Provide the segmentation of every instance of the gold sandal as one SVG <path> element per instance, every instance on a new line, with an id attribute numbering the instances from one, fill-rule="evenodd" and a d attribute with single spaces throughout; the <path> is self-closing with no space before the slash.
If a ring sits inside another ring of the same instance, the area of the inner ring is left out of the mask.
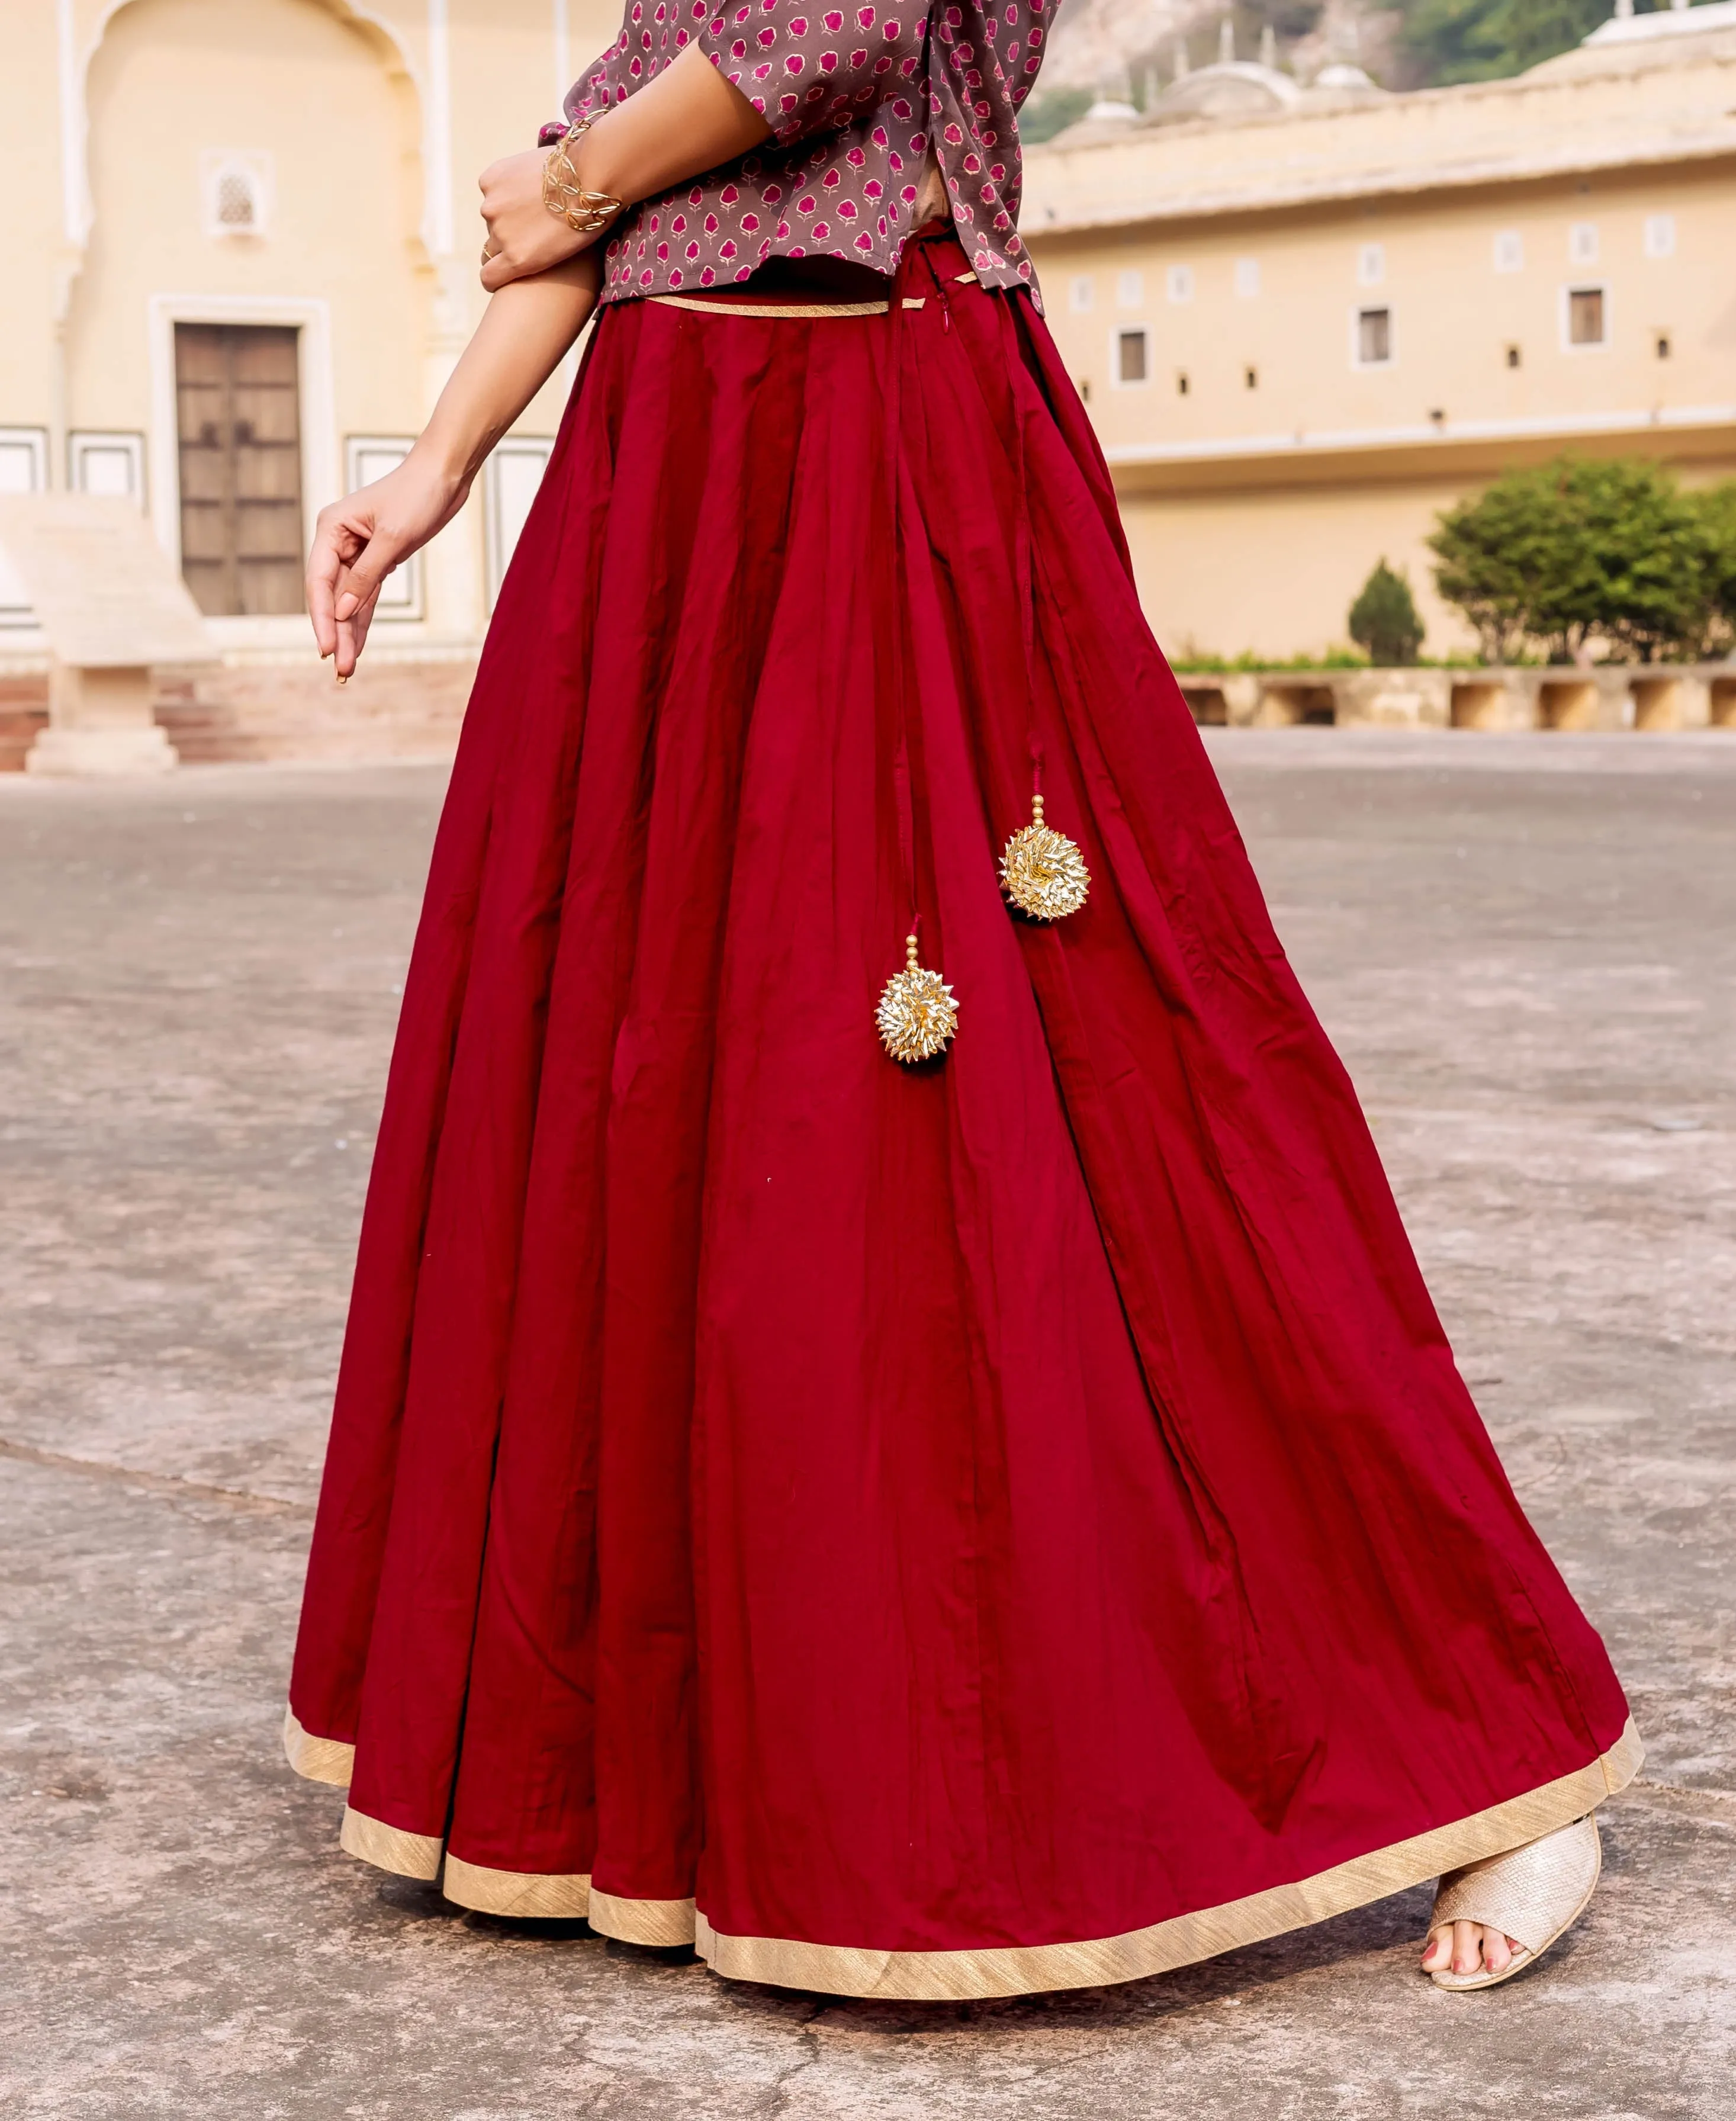
<path id="1" fill-rule="evenodd" d="M 1589 1815 L 1532 1843 L 1448 1873 L 1440 1881 L 1430 1925 L 1430 1936 L 1454 1921 L 1469 1921 L 1502 1932 L 1517 1948 L 1508 1965 L 1497 1974 L 1483 1968 L 1464 1975 L 1447 1969 L 1431 1973 L 1431 1979 L 1442 1989 L 1468 1990 L 1499 1984 L 1531 1965 L 1571 1926 L 1588 1904 L 1601 1872 L 1601 1845 L 1594 1815 Z"/>

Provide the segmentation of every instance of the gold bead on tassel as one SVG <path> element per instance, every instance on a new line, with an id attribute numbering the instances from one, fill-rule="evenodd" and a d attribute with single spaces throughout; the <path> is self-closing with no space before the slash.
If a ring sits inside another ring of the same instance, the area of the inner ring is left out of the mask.
<path id="1" fill-rule="evenodd" d="M 958 1006 L 952 992 L 936 972 L 922 967 L 919 963 L 917 938 L 914 932 L 906 938 L 906 966 L 889 980 L 880 997 L 876 1014 L 876 1025 L 889 1056 L 908 1065 L 924 1060 L 943 1051 L 958 1029 Z"/>
<path id="2" fill-rule="evenodd" d="M 1005 845 L 1001 865 L 1001 885 L 1009 902 L 1034 919 L 1045 922 L 1055 921 L 1077 911 L 1086 902 L 1091 880 L 1078 846 L 1069 838 L 1045 825 L 1043 796 L 1033 796 L 1033 823 L 1013 834 Z"/>

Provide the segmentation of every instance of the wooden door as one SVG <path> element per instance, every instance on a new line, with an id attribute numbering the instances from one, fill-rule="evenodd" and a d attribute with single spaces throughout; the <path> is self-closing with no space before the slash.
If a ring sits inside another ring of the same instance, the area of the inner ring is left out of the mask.
<path id="1" fill-rule="evenodd" d="M 184 578 L 202 612 L 212 616 L 296 613 L 304 608 L 297 330 L 293 328 L 181 324 L 175 326 L 182 566 Z"/>

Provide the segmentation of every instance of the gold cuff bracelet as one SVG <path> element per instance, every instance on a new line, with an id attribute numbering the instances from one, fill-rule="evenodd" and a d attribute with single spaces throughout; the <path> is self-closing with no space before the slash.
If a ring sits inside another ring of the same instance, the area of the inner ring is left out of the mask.
<path id="1" fill-rule="evenodd" d="M 586 189 L 580 184 L 570 159 L 570 151 L 595 121 L 589 114 L 575 121 L 546 158 L 542 181 L 544 206 L 576 234 L 589 235 L 600 232 L 625 207 L 625 201 L 611 194 Z"/>

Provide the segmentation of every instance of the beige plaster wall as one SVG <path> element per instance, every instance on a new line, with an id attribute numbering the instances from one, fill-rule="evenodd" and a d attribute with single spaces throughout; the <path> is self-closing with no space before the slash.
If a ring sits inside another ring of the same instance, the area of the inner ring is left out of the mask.
<path id="1" fill-rule="evenodd" d="M 1439 510 L 1459 498 L 1460 488 L 1449 480 L 1410 484 L 1347 484 L 1328 489 L 1277 487 L 1228 493 L 1198 492 L 1124 496 L 1124 521 L 1145 612 L 1167 656 L 1179 665 L 1196 652 L 1234 657 L 1245 650 L 1277 660 L 1347 645 L 1347 608 L 1375 562 L 1381 557 L 1407 572 L 1427 629 L 1424 653 L 1437 655 L 1476 645 L 1458 616 L 1436 596 L 1424 543 Z"/>
<path id="2" fill-rule="evenodd" d="M 1736 399 L 1736 278 L 1730 268 L 1736 215 L 1736 163 L 1713 169 L 1608 172 L 1592 178 L 1358 205 L 1356 202 L 1164 227 L 1033 240 L 1052 329 L 1108 452 L 1138 448 L 1194 451 L 1225 443 L 1345 434 L 1377 441 L 1441 415 L 1448 428 L 1492 421 L 1594 426 L 1619 413 L 1641 424 L 1656 411 L 1680 411 Z M 1592 284 L 1606 288 L 1607 344 L 1572 348 L 1564 342 L 1564 291 Z M 1359 367 L 1352 354 L 1356 313 L 1371 305 L 1391 310 L 1394 358 L 1383 367 Z M 1123 387 L 1114 380 L 1113 343 L 1118 329 L 1143 325 L 1150 334 L 1150 380 Z M 1646 256 L 1644 224 L 1659 214 L 1674 219 L 1674 254 Z M 1496 270 L 1495 238 L 1510 231 L 1523 245 L 1523 270 Z M 1596 231 L 1596 262 L 1573 262 L 1569 233 L 1578 224 Z M 1192 275 L 1192 299 L 1175 301 L 1166 291 L 1174 268 Z M 1258 268 L 1258 295 L 1235 291 L 1239 259 Z M 1371 245 L 1382 253 L 1379 281 L 1360 280 L 1358 264 Z M 1121 275 L 1133 272 L 1142 284 L 1135 300 L 1118 298 Z M 1507 348 L 1519 347 L 1521 366 L 1507 366 Z M 1075 306 L 1087 287 L 1092 307 Z"/>
<path id="3" fill-rule="evenodd" d="M 49 427 L 54 421 L 56 394 L 52 320 L 58 306 L 62 264 L 60 168 L 55 108 L 56 49 L 54 11 L 50 6 L 0 0 L 0 193 L 8 203 L 0 219 L 0 288 L 4 329 L 0 330 L 0 426 Z"/>
<path id="4" fill-rule="evenodd" d="M 379 39 L 302 0 L 136 0 L 113 21 L 90 70 L 91 180 L 95 216 L 86 262 L 74 290 L 67 334 L 68 408 L 76 426 L 145 429 L 151 417 L 147 305 L 154 294 L 312 298 L 329 305 L 338 428 L 343 432 L 403 432 L 420 410 L 421 351 L 428 333 L 432 276 L 420 239 L 419 117 L 412 87 Z M 201 152 L 235 148 L 270 155 L 275 196 L 263 235 L 212 238 L 202 225 Z"/>

